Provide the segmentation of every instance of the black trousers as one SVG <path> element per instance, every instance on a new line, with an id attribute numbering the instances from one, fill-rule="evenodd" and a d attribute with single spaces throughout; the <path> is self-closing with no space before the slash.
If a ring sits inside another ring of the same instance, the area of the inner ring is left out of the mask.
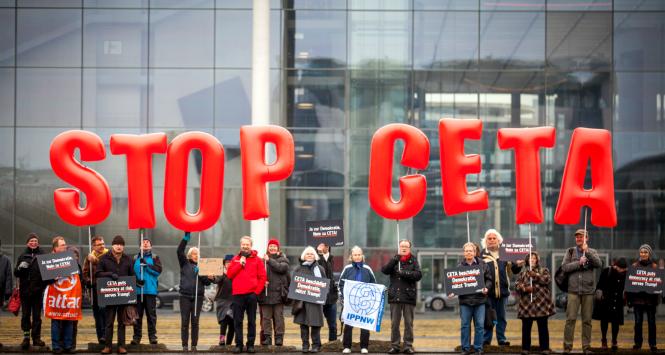
<path id="1" fill-rule="evenodd" d="M 254 346 L 256 334 L 256 321 L 257 301 L 257 297 L 255 293 L 248 293 L 250 294 L 238 295 L 232 295 L 232 307 L 236 341 L 236 345 L 242 347 L 243 345 L 250 346 Z M 243 320 L 245 312 L 247 315 L 248 323 L 247 340 L 246 344 L 243 343 Z"/>
<path id="2" fill-rule="evenodd" d="M 232 318 L 228 316 L 225 316 L 223 320 L 220 323 L 220 335 L 224 335 L 225 337 L 225 344 L 228 345 L 232 344 L 234 337 L 235 331 L 234 326 L 234 322 Z"/>
<path id="3" fill-rule="evenodd" d="M 125 347 L 125 331 L 126 327 L 121 320 L 121 312 L 123 312 L 125 306 L 105 306 L 105 318 L 106 324 L 105 339 L 107 347 L 112 347 L 113 342 L 114 324 L 117 314 L 118 322 L 118 346 Z"/>
<path id="4" fill-rule="evenodd" d="M 24 333 L 24 337 L 28 337 L 31 335 L 33 340 L 41 340 L 41 328 L 42 322 L 41 318 L 43 303 L 43 292 L 35 295 L 31 294 L 25 296 L 21 295 L 21 311 L 22 309 L 21 327 Z"/>
<path id="5" fill-rule="evenodd" d="M 157 340 L 156 331 L 156 323 L 157 319 L 156 314 L 156 295 L 137 295 L 137 310 L 139 318 L 133 327 L 134 331 L 133 339 L 139 342 L 142 337 L 143 316 L 145 312 L 147 322 L 148 334 L 149 340 Z"/>
<path id="6" fill-rule="evenodd" d="M 548 317 L 537 317 L 535 318 L 522 318 L 522 349 L 528 351 L 531 347 L 531 331 L 533 322 L 536 321 L 538 326 L 538 334 L 540 350 L 549 350 L 549 338 L 548 321 Z"/>
<path id="7" fill-rule="evenodd" d="M 602 320 L 600 321 L 601 329 L 602 340 L 607 340 L 607 333 L 609 324 L 611 324 L 612 338 L 612 344 L 613 344 L 617 343 L 617 339 L 620 325 L 618 321 L 614 321 Z"/>
<path id="8" fill-rule="evenodd" d="M 344 324 L 343 339 L 343 344 L 344 348 L 352 348 L 352 339 L 353 327 L 348 325 Z M 360 347 L 367 349 L 369 344 L 370 333 L 369 330 L 364 329 L 360 329 Z"/>
<path id="9" fill-rule="evenodd" d="M 634 345 L 641 347 L 643 342 L 643 334 L 642 325 L 644 318 L 645 312 L 647 317 L 648 337 L 648 342 L 650 347 L 656 347 L 656 306 L 644 305 L 634 305 L 634 315 L 635 319 L 634 330 Z"/>
<path id="10" fill-rule="evenodd" d="M 200 316 L 204 295 L 199 295 L 199 296 L 195 305 L 194 298 L 184 296 L 180 296 L 181 331 L 181 336 L 182 346 L 184 347 L 188 346 L 189 334 L 189 327 L 191 322 L 191 346 L 197 346 L 199 333 L 199 324 Z M 193 313 L 196 305 L 196 314 Z"/>
<path id="11" fill-rule="evenodd" d="M 300 325 L 302 345 L 303 349 L 309 349 L 310 341 L 310 337 L 311 335 L 312 347 L 320 349 L 321 345 L 321 340 L 320 333 L 321 327 L 313 327 L 315 326 L 310 327 L 306 325 Z"/>

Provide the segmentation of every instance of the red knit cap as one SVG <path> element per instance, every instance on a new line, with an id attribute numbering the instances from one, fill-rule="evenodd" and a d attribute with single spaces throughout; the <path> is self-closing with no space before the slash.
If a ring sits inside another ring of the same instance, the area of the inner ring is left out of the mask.
<path id="1" fill-rule="evenodd" d="M 279 241 L 276 239 L 270 239 L 268 243 L 268 248 L 271 245 L 276 245 L 278 249 L 281 249 Z"/>

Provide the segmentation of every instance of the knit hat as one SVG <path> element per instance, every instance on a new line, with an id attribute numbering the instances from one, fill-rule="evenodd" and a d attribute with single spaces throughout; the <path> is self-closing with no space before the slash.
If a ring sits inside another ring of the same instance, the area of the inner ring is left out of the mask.
<path id="1" fill-rule="evenodd" d="M 575 234 L 575 236 L 579 234 L 580 235 L 586 235 L 584 236 L 589 237 L 588 231 L 586 231 L 583 229 L 578 229 L 577 231 L 576 229 L 574 236 Z"/>
<path id="2" fill-rule="evenodd" d="M 279 250 L 280 248 L 280 244 L 278 240 L 276 239 L 270 239 L 268 243 L 268 247 L 270 247 L 270 245 L 276 245 Z"/>
<path id="3" fill-rule="evenodd" d="M 37 234 L 33 232 L 32 232 L 28 234 L 26 238 L 26 243 L 27 243 L 32 239 L 37 239 L 38 242 L 39 240 L 39 238 Z"/>
<path id="4" fill-rule="evenodd" d="M 649 257 L 652 261 L 654 258 L 653 250 L 648 244 L 644 244 L 640 246 L 639 251 L 644 250 L 645 250 L 649 253 Z"/>
<path id="5" fill-rule="evenodd" d="M 224 257 L 224 262 L 229 261 L 231 261 L 233 259 L 234 255 L 232 254 L 226 254 Z"/>
<path id="6" fill-rule="evenodd" d="M 616 266 L 623 269 L 627 268 L 627 262 L 625 258 L 621 257 L 616 262 Z"/>
<path id="7" fill-rule="evenodd" d="M 113 238 L 112 243 L 112 245 L 118 245 L 116 244 L 123 245 L 124 247 L 125 243 L 123 236 L 117 235 Z"/>

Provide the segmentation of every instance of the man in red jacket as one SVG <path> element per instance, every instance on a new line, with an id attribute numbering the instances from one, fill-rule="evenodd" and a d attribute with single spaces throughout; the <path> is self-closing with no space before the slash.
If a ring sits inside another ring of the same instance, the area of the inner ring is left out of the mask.
<path id="1" fill-rule="evenodd" d="M 256 321 L 257 297 L 264 289 L 267 279 L 264 263 L 257 255 L 257 251 L 252 249 L 252 238 L 248 236 L 243 236 L 240 240 L 240 251 L 232 260 L 227 271 L 227 275 L 232 281 L 232 305 L 236 343 L 233 353 L 239 353 L 243 351 L 243 321 L 244 313 L 247 312 L 248 322 L 248 329 L 246 347 L 246 352 L 251 353 L 255 352 L 254 345 L 256 333 Z"/>

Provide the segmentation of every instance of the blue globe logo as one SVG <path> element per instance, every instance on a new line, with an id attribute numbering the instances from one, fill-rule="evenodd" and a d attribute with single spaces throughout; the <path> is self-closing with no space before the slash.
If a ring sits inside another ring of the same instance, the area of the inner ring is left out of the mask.
<path id="1" fill-rule="evenodd" d="M 380 292 L 377 288 L 369 284 L 361 284 L 354 285 L 349 294 L 349 304 L 354 313 L 362 315 L 367 315 L 375 313 L 379 310 L 381 297 L 378 297 Z"/>

